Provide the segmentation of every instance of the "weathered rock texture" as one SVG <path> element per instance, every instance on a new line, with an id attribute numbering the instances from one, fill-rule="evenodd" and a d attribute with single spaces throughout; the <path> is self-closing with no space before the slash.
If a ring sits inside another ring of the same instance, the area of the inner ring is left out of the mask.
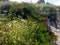
<path id="1" fill-rule="evenodd" d="M 45 1 L 44 0 L 40 0 L 36 3 L 43 4 L 45 4 Z"/>
<path id="2" fill-rule="evenodd" d="M 59 9 L 56 8 L 56 11 L 57 15 L 56 13 L 57 17 L 56 15 L 57 21 L 55 20 L 57 22 L 57 26 L 58 28 L 55 27 L 51 25 L 48 24 L 50 23 L 49 20 L 47 24 L 49 25 L 49 26 L 52 32 L 56 35 L 57 35 L 57 37 L 56 44 L 59 45 L 60 45 L 60 15 L 59 11 L 60 13 Z M 54 24 L 54 23 L 53 22 L 53 24 Z"/>

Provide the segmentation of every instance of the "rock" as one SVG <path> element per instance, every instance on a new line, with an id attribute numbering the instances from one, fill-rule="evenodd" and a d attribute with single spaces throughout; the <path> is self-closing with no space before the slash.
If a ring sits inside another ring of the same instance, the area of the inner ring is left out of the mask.
<path id="1" fill-rule="evenodd" d="M 51 26 L 50 27 L 52 32 L 56 35 L 57 35 L 57 37 L 56 44 L 59 45 L 60 45 L 60 29 L 56 29 L 55 27 Z"/>
<path id="2" fill-rule="evenodd" d="M 0 10 L 0 14 L 7 14 L 8 13 L 11 6 L 10 4 L 6 4 L 6 5 L 1 6 Z"/>
<path id="3" fill-rule="evenodd" d="M 4 14 L 6 15 L 9 11 L 10 7 L 15 3 L 8 1 L 10 0 L 0 0 L 0 5 L 1 3 L 0 8 L 0 13 L 1 15 Z"/>
<path id="4" fill-rule="evenodd" d="M 44 0 L 40 0 L 36 3 L 41 4 L 45 4 L 45 1 Z"/>

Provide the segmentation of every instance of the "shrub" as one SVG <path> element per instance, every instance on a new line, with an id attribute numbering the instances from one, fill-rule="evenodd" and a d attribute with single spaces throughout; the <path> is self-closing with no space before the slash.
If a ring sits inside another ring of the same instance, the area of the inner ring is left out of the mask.
<path id="1" fill-rule="evenodd" d="M 36 6 L 29 4 L 24 4 L 26 3 L 22 4 L 16 7 L 16 5 L 12 6 L 10 10 L 8 16 L 10 13 L 12 17 L 18 17 L 16 18 L 22 17 L 24 19 L 28 19 L 28 17 L 31 17 L 37 19 L 39 18 L 39 14 L 38 11 L 37 13 L 38 9 Z"/>
<path id="2" fill-rule="evenodd" d="M 5 45 L 6 43 L 7 45 L 48 45 L 48 44 L 51 45 L 55 43 L 54 41 L 56 37 L 54 35 L 52 36 L 49 34 L 49 32 L 47 31 L 46 26 L 43 23 L 40 23 L 36 21 L 30 20 L 27 21 L 27 20 L 16 20 L 6 23 L 6 24 L 3 28 L 4 29 L 3 32 L 1 28 L 1 32 L 0 32 L 2 36 L 0 37 L 1 39 L 0 39 L 0 44 Z M 17 24 L 15 25 L 15 24 Z M 4 28 L 4 27 L 6 27 Z M 4 30 L 6 30 L 4 31 Z"/>
<path id="3" fill-rule="evenodd" d="M 16 5 L 15 3 L 14 7 L 13 5 L 9 11 L 8 15 L 7 16 L 2 18 L 0 22 L 1 22 L 0 25 L 0 37 L 1 35 L 0 39 L 1 37 L 0 41 L 0 45 L 57 45 L 55 44 L 56 38 L 56 37 L 54 34 L 53 36 L 49 33 L 47 29 L 46 24 L 43 23 L 45 22 L 38 22 L 41 20 L 46 20 L 45 17 L 46 15 L 47 17 L 47 12 L 44 11 L 46 11 L 50 12 L 50 9 L 49 8 L 51 7 L 47 7 L 49 10 L 46 9 L 46 7 L 41 8 L 43 7 L 37 7 L 34 5 L 23 3 L 24 4 L 20 4 Z M 52 9 L 53 9 L 53 8 L 52 7 Z M 49 16 L 49 13 L 48 14 Z"/>

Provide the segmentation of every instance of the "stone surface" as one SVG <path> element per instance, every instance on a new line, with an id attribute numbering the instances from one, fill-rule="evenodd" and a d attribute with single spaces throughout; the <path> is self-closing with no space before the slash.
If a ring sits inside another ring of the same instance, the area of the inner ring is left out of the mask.
<path id="1" fill-rule="evenodd" d="M 45 1 L 44 0 L 40 0 L 36 3 L 43 4 L 45 4 Z"/>
<path id="2" fill-rule="evenodd" d="M 51 26 L 50 27 L 51 29 L 54 34 L 57 35 L 57 39 L 56 44 L 59 45 L 60 45 L 60 29 L 56 29 L 55 27 Z"/>

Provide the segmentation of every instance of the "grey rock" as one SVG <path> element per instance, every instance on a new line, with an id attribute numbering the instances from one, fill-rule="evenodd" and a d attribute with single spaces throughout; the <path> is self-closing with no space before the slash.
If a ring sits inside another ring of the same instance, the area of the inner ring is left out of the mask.
<path id="1" fill-rule="evenodd" d="M 40 0 L 36 3 L 43 4 L 45 4 L 45 1 L 44 0 Z"/>

